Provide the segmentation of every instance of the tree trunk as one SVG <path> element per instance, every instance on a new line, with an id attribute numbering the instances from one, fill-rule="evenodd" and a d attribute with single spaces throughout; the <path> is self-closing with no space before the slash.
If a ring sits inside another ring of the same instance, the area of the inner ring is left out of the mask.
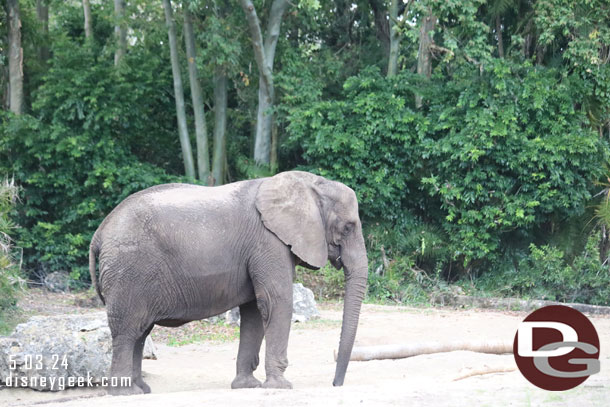
<path id="1" fill-rule="evenodd" d="M 389 23 L 385 11 L 385 7 L 377 0 L 369 0 L 369 4 L 373 12 L 374 16 L 374 20 L 376 31 L 376 36 L 380 42 L 385 56 L 389 58 L 390 50 L 390 42 L 391 44 L 390 36 L 390 32 Z"/>
<path id="2" fill-rule="evenodd" d="M 610 250 L 610 235 L 608 230 L 605 224 L 601 224 L 601 236 L 599 246 L 599 259 L 602 264 L 608 265 L 608 254 Z"/>
<path id="3" fill-rule="evenodd" d="M 8 54 L 9 59 L 8 63 L 9 67 L 9 110 L 18 115 L 23 112 L 23 49 L 21 43 L 21 24 L 19 4 L 18 0 L 7 0 L 9 25 L 8 40 L 9 51 Z"/>
<path id="4" fill-rule="evenodd" d="M 189 77 L 193 107 L 195 119 L 198 177 L 206 186 L 209 181 L 210 171 L 209 162 L 208 135 L 205 117 L 203 98 L 198 76 L 196 61 L 196 54 L 195 43 L 192 25 L 192 18 L 187 6 L 184 9 L 184 31 L 186 52 L 188 61 Z"/>
<path id="5" fill-rule="evenodd" d="M 91 10 L 90 1 L 88 0 L 82 0 L 84 16 L 84 25 L 85 35 L 86 39 L 91 40 L 93 39 L 92 29 Z"/>
<path id="6" fill-rule="evenodd" d="M 247 19 L 254 51 L 255 58 L 259 71 L 259 85 L 257 119 L 254 154 L 254 158 L 257 163 L 270 165 L 270 156 L 272 112 L 274 95 L 273 77 L 272 73 L 276 46 L 279 36 L 282 18 L 290 3 L 286 0 L 274 0 L 271 7 L 267 28 L 267 33 L 264 42 L 260 26 L 260 21 L 251 0 L 240 0 Z"/>
<path id="7" fill-rule="evenodd" d="M 429 34 L 435 27 L 437 19 L 434 15 L 427 15 L 421 25 L 420 30 L 419 48 L 418 52 L 417 73 L 430 79 L 432 67 L 432 59 L 430 50 L 430 46 L 432 43 L 432 39 Z M 421 95 L 416 95 L 416 107 L 421 107 L 422 103 Z"/>
<path id="8" fill-rule="evenodd" d="M 526 25 L 523 46 L 523 55 L 525 59 L 529 59 L 531 55 L 532 32 L 532 19 L 529 19 Z"/>
<path id="9" fill-rule="evenodd" d="M 257 163 L 266 165 L 270 164 L 270 160 L 271 142 L 270 138 L 271 124 L 273 119 L 272 115 L 274 91 L 273 85 L 265 82 L 261 75 L 259 77 L 258 103 L 257 112 L 254 153 L 254 158 Z"/>
<path id="10" fill-rule="evenodd" d="M 351 354 L 350 361 L 364 361 L 390 359 L 398 359 L 427 354 L 440 353 L 456 351 L 468 351 L 480 353 L 497 354 L 507 354 L 513 352 L 513 344 L 509 341 L 457 341 L 444 343 L 438 342 L 429 342 L 399 345 L 381 345 L 354 347 Z M 335 361 L 337 356 L 335 352 Z"/>
<path id="11" fill-rule="evenodd" d="M 398 62 L 400 39 L 398 32 L 397 20 L 398 16 L 398 0 L 391 0 L 391 3 L 389 11 L 390 37 L 389 56 L 388 60 L 387 77 L 391 77 L 396 75 Z"/>
<path id="12" fill-rule="evenodd" d="M 125 15 L 125 0 L 114 0 L 115 25 L 116 47 L 114 63 L 118 65 L 120 61 L 126 52 L 126 32 L 124 19 Z"/>
<path id="13" fill-rule="evenodd" d="M 540 45 L 536 47 L 536 63 L 537 65 L 541 65 L 543 64 L 546 51 L 546 47 L 540 46 Z"/>
<path id="14" fill-rule="evenodd" d="M 270 167 L 274 173 L 278 167 L 278 126 L 276 122 L 273 122 L 271 132 L 271 144 Z"/>
<path id="15" fill-rule="evenodd" d="M 504 52 L 503 35 L 503 31 L 500 16 L 496 16 L 496 32 L 497 38 L 498 54 L 500 58 L 504 58 Z"/>
<path id="16" fill-rule="evenodd" d="M 47 0 L 37 0 L 36 9 L 37 17 L 41 24 L 44 39 L 43 44 L 39 46 L 38 55 L 40 60 L 43 65 L 48 61 L 50 54 L 49 49 L 47 44 L 48 38 L 48 30 L 49 12 L 49 8 Z"/>
<path id="17" fill-rule="evenodd" d="M 192 179 L 196 177 L 194 166 L 191 146 L 187 126 L 185 110 L 185 105 L 182 80 L 178 58 L 178 54 L 176 32 L 173 16 L 172 8 L 170 0 L 163 0 L 163 4 L 168 32 L 168 36 L 175 97 L 177 120 L 179 135 L 183 158 L 186 176 Z"/>
<path id="18" fill-rule="evenodd" d="M 215 118 L 214 135 L 213 170 L 212 169 L 213 185 L 222 185 L 225 181 L 226 175 L 225 171 L 226 165 L 226 126 L 227 104 L 227 78 L 223 66 L 217 65 L 214 72 L 214 113 Z"/>

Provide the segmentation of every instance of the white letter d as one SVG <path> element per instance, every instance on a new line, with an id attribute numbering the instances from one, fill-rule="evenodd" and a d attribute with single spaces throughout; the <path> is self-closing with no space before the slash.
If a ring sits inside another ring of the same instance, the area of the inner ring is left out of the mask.
<path id="1" fill-rule="evenodd" d="M 570 353 L 575 347 L 569 346 L 561 347 L 557 349 L 549 351 L 537 351 L 533 350 L 533 332 L 534 328 L 549 328 L 558 331 L 562 334 L 562 342 L 578 342 L 578 337 L 577 332 L 570 326 L 566 324 L 558 322 L 536 321 L 529 322 L 522 322 L 518 329 L 518 354 L 522 357 L 555 357 L 564 355 Z"/>

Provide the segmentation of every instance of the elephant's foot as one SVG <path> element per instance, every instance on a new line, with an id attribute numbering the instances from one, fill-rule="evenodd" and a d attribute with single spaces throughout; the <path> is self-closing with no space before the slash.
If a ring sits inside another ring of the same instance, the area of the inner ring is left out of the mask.
<path id="1" fill-rule="evenodd" d="M 139 378 L 134 381 L 135 385 L 136 385 L 141 388 L 144 394 L 148 394 L 151 393 L 151 389 L 149 385 L 148 384 L 144 382 L 142 378 Z"/>
<path id="2" fill-rule="evenodd" d="M 262 386 L 264 388 L 290 389 L 292 389 L 292 384 L 282 376 L 268 376 L 265 382 Z"/>
<path id="3" fill-rule="evenodd" d="M 121 386 L 113 387 L 113 386 L 108 388 L 108 394 L 115 396 L 136 395 L 145 393 L 144 390 L 134 383 L 132 386 Z"/>
<path id="4" fill-rule="evenodd" d="M 247 375 L 243 374 L 238 374 L 235 378 L 231 384 L 231 389 L 250 388 L 257 388 L 262 386 L 262 383 L 251 374 Z"/>

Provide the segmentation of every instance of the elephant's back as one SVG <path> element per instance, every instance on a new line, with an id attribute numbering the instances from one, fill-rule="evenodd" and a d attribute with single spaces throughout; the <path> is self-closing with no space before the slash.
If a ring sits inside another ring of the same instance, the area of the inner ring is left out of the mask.
<path id="1" fill-rule="evenodd" d="M 96 232 L 94 239 L 98 248 L 103 252 L 118 245 L 123 246 L 138 246 L 138 242 L 158 240 L 165 244 L 168 236 L 183 236 L 203 230 L 214 233 L 220 230 L 241 229 L 244 225 L 256 223 L 258 213 L 255 208 L 254 201 L 261 180 L 249 180 L 213 187 L 176 183 L 154 186 L 130 195 L 116 207 L 104 220 Z"/>

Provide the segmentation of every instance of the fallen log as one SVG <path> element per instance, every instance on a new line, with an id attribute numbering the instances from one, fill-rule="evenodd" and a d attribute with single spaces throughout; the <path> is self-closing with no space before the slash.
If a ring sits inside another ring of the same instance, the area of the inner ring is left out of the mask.
<path id="1" fill-rule="evenodd" d="M 373 346 L 362 346 L 353 348 L 350 361 L 364 361 L 386 359 L 398 359 L 411 357 L 419 355 L 448 352 L 457 351 L 469 351 L 481 353 L 496 354 L 507 354 L 513 352 L 513 346 L 512 342 L 502 341 L 482 341 L 478 342 L 470 341 L 457 341 L 453 342 L 432 342 L 408 344 L 377 345 Z M 335 362 L 337 358 L 337 352 L 335 349 L 334 354 Z"/>

